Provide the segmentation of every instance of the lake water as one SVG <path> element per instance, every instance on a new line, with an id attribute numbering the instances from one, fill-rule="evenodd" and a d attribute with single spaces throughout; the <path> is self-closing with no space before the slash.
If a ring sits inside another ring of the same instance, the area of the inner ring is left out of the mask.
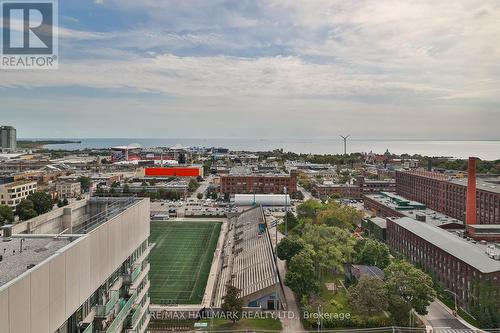
<path id="1" fill-rule="evenodd" d="M 220 139 L 179 139 L 171 138 L 159 139 L 119 138 L 94 139 L 67 139 L 71 140 L 80 140 L 82 144 L 47 145 L 46 147 L 52 149 L 60 149 L 75 150 L 87 148 L 109 148 L 115 146 L 137 143 L 145 147 L 171 147 L 177 145 L 185 146 L 224 147 L 232 150 L 265 151 L 281 148 L 285 151 L 290 151 L 298 153 L 327 154 L 338 154 L 343 152 L 343 139 Z M 443 156 L 459 158 L 466 158 L 470 156 L 475 156 L 487 160 L 495 160 L 500 159 L 500 141 L 437 141 L 415 140 L 372 140 L 350 139 L 347 144 L 347 152 L 366 152 L 383 153 L 388 149 L 391 153 L 402 154 L 400 153 L 419 154 L 429 156 Z"/>

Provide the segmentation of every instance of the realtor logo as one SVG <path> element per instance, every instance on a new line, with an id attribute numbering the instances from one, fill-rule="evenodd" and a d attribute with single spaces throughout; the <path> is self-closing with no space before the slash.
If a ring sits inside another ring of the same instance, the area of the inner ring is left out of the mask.
<path id="1" fill-rule="evenodd" d="M 57 68 L 58 51 L 57 30 L 57 4 L 54 0 L 34 1 L 23 1 L 1 0 L 2 36 L 2 44 L 0 67 L 4 68 L 27 69 L 43 68 L 44 69 Z"/>

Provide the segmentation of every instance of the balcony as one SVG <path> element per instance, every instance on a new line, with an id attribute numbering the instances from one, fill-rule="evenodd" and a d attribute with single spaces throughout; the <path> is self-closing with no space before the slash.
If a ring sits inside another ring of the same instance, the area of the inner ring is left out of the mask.
<path id="1" fill-rule="evenodd" d="M 121 332 L 121 329 L 125 320 L 129 313 L 131 308 L 137 297 L 137 292 L 134 292 L 121 309 L 118 313 L 113 321 L 109 327 L 105 332 L 108 333 L 114 333 Z"/>
<path id="2" fill-rule="evenodd" d="M 131 274 L 131 284 L 133 284 L 141 272 L 141 266 L 139 266 L 141 265 L 137 266 Z"/>
<path id="3" fill-rule="evenodd" d="M 93 328 L 93 323 L 90 323 L 89 327 L 88 325 L 87 328 L 82 332 L 85 333 L 91 333 L 95 332 L 93 330 L 94 326 Z"/>
<path id="4" fill-rule="evenodd" d="M 104 317 L 108 315 L 117 303 L 119 296 L 118 290 L 111 290 L 110 292 L 110 296 L 109 300 L 106 304 L 102 305 L 97 305 L 96 310 L 96 316 L 100 317 Z"/>
<path id="5" fill-rule="evenodd" d="M 148 263 L 143 269 L 138 272 L 141 273 L 137 276 L 135 278 L 130 286 L 130 290 L 137 290 L 140 284 L 148 273 L 150 269 L 150 264 Z"/>

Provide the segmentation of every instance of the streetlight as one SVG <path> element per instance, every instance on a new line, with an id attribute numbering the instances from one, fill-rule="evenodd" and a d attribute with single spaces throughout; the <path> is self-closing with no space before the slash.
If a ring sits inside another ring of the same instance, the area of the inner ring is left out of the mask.
<path id="1" fill-rule="evenodd" d="M 458 312 L 457 299 L 457 295 L 458 297 L 457 293 L 454 292 L 448 289 L 446 289 L 444 290 L 454 295 L 454 305 L 455 303 L 454 311 L 455 311 L 454 315 L 456 316 L 457 310 Z"/>
<path id="2" fill-rule="evenodd" d="M 321 330 L 321 322 L 322 318 L 321 313 L 321 304 L 319 304 L 318 307 L 318 314 L 317 331 L 320 332 Z"/>
<path id="3" fill-rule="evenodd" d="M 285 215 L 284 219 L 285 225 L 285 237 L 289 236 L 288 235 L 287 220 L 287 209 L 288 211 L 287 202 L 287 188 L 285 185 L 284 189 L 285 201 Z"/>

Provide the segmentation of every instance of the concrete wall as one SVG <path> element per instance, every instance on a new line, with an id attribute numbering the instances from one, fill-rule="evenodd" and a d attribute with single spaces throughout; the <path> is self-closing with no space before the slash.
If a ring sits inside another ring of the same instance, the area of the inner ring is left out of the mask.
<path id="1" fill-rule="evenodd" d="M 149 200 L 145 199 L 138 202 L 133 206 L 87 234 L 63 248 L 50 258 L 0 288 L 0 333 L 51 333 L 58 329 L 101 284 L 118 268 L 137 247 L 149 237 Z"/>
<path id="2" fill-rule="evenodd" d="M 64 210 L 68 208 L 72 210 L 71 216 L 73 221 L 77 221 L 80 219 L 85 219 L 89 213 L 87 200 L 81 200 L 64 207 L 59 208 L 29 220 L 18 223 L 13 226 L 13 233 L 16 234 L 24 233 L 37 234 L 57 234 L 63 231 Z"/>

